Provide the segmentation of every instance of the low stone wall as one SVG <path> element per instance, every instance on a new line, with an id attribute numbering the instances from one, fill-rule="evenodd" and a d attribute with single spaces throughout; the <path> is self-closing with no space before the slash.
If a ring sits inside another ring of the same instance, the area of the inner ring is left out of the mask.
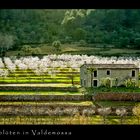
<path id="1" fill-rule="evenodd" d="M 140 93 L 98 93 L 92 96 L 92 100 L 101 101 L 106 101 L 104 100 L 111 101 L 140 101 Z"/>
<path id="2" fill-rule="evenodd" d="M 0 95 L 0 101 L 90 101 L 92 100 L 92 96 L 82 95 Z"/>
<path id="3" fill-rule="evenodd" d="M 95 112 L 95 113 L 91 115 L 100 115 L 98 111 L 98 108 L 94 106 L 79 106 L 63 105 L 59 106 L 53 105 L 2 105 L 4 106 L 0 106 L 0 116 L 71 116 L 75 115 L 72 113 L 75 113 L 78 111 L 79 114 L 82 115 L 84 109 L 88 110 L 88 109 L 92 110 L 92 108 Z M 111 108 L 111 114 L 108 115 L 111 115 L 116 116 L 116 107 L 112 107 L 114 108 Z M 126 115 L 132 115 L 132 107 L 128 107 L 127 109 L 126 107 L 128 114 Z M 76 109 L 76 112 L 75 111 Z"/>
<path id="4" fill-rule="evenodd" d="M 91 100 L 96 101 L 140 101 L 140 93 L 97 93 L 99 94 L 89 95 L 0 95 L 0 101 L 93 101 Z"/>
<path id="5" fill-rule="evenodd" d="M 0 91 L 35 91 L 33 92 L 37 91 L 35 92 L 42 91 L 64 91 L 77 92 L 78 91 L 77 87 L 31 87 L 33 86 L 29 87 L 25 86 L 26 87 L 22 86 L 0 86 Z"/>
<path id="6" fill-rule="evenodd" d="M 92 107 L 90 106 L 73 106 L 69 105 L 65 106 L 61 105 L 62 106 L 40 105 L 18 105 L 20 106 L 16 105 L 4 105 L 6 106 L 1 106 L 0 109 L 0 116 L 71 116 L 73 115 L 72 112 L 73 111 L 76 109 L 81 115 L 83 110 L 84 109 L 92 109 Z M 59 109 L 58 111 L 55 109 Z"/>

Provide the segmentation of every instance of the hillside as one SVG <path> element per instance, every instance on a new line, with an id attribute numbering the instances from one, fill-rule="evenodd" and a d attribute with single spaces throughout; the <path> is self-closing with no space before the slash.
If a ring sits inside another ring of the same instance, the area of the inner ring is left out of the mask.
<path id="1" fill-rule="evenodd" d="M 79 10 L 75 9 L 65 10 L 40 10 L 34 9 L 30 10 L 26 9 L 1 9 L 0 12 L 0 51 L 1 56 L 6 54 L 5 52 L 12 50 L 20 51 L 23 45 L 30 45 L 34 47 L 42 47 L 42 44 L 49 44 L 47 49 L 51 46 L 54 41 L 59 40 L 63 44 L 70 44 L 81 43 L 85 45 L 92 44 L 99 44 L 106 49 L 110 44 L 116 48 L 126 48 L 139 49 L 140 45 L 140 10 L 136 9 L 101 9 L 83 10 L 79 9 Z M 92 45 L 93 48 L 97 47 L 96 45 Z M 68 49 L 61 47 L 64 49 L 63 52 Z M 42 48 L 41 51 L 45 51 Z M 81 48 L 78 49 L 81 50 Z"/>
<path id="2" fill-rule="evenodd" d="M 140 50 L 138 49 L 123 48 L 107 47 L 106 48 L 100 47 L 91 47 L 96 45 L 94 45 L 88 46 L 79 47 L 78 45 L 72 44 L 62 44 L 61 49 L 61 51 L 56 51 L 54 47 L 50 45 L 46 44 L 42 44 L 38 45 L 37 43 L 36 48 L 39 48 L 40 51 L 35 53 L 36 54 L 32 54 L 32 52 L 27 53 L 26 55 L 42 56 L 46 55 L 55 54 L 70 54 L 75 55 L 79 54 L 80 55 L 85 54 L 89 55 L 104 56 L 129 56 L 136 57 L 140 55 Z M 22 57 L 20 56 L 25 56 L 25 52 L 21 50 L 10 50 L 6 52 L 6 56 L 8 57 L 13 56 L 17 56 Z M 31 46 L 33 45 L 29 45 L 33 48 L 35 48 Z M 97 46 L 101 46 L 99 45 L 97 45 Z"/>

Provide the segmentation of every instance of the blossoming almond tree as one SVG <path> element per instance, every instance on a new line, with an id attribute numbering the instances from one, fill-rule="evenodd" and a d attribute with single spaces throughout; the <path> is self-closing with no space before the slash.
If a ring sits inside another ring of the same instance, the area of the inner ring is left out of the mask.
<path id="1" fill-rule="evenodd" d="M 122 107 L 124 108 L 120 108 L 116 109 L 116 114 L 121 117 L 120 121 L 121 125 L 123 122 L 124 116 L 127 115 L 128 112 L 127 112 L 126 108 Z"/>
<path id="2" fill-rule="evenodd" d="M 98 113 L 102 116 L 103 116 L 103 122 L 105 125 L 106 121 L 106 116 L 110 114 L 112 111 L 110 107 L 103 107 L 98 109 Z"/>
<path id="3" fill-rule="evenodd" d="M 79 72 L 80 70 L 80 66 L 84 64 L 85 60 L 87 64 L 95 63 L 93 64 L 113 64 L 111 63 L 118 64 L 134 64 L 138 66 L 140 69 L 140 57 L 134 57 L 136 58 L 130 57 L 104 57 L 96 56 L 78 55 L 71 55 L 69 54 L 55 55 L 56 54 L 52 55 L 45 56 L 42 58 L 37 57 L 33 57 L 29 56 L 30 57 L 25 57 L 17 58 L 13 60 L 11 58 L 5 57 L 4 60 L 4 64 L 1 58 L 0 61 L 0 68 L 5 68 L 5 66 L 8 70 L 10 72 L 14 73 L 16 69 L 23 70 L 29 70 L 35 73 L 36 76 L 39 72 L 42 77 L 44 80 L 43 75 L 49 72 L 53 78 L 54 77 L 55 77 L 57 72 L 60 70 L 60 71 L 65 68 L 69 68 L 69 72 Z M 73 85 L 74 83 L 74 74 L 72 74 L 71 79 Z M 30 76 L 30 75 L 31 74 L 27 75 Z"/>
<path id="4" fill-rule="evenodd" d="M 139 124 L 140 114 L 140 105 L 136 105 L 138 106 L 134 106 L 134 108 L 132 110 L 133 114 L 137 117 L 138 121 L 138 125 Z"/>

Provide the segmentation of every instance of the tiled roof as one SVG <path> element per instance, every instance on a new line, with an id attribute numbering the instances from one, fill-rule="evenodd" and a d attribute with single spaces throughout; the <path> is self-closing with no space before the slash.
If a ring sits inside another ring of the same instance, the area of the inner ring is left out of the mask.
<path id="1" fill-rule="evenodd" d="M 117 68 L 126 68 L 124 69 L 131 68 L 139 68 L 134 64 L 84 64 L 83 67 L 85 65 L 90 68 L 91 67 L 98 68 L 102 68 L 109 69 L 109 68 L 111 69 L 114 68 L 112 69 Z"/>

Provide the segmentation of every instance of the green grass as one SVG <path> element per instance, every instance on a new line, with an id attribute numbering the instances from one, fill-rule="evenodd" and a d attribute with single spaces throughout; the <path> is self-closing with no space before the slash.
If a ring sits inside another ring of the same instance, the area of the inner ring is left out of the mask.
<path id="1" fill-rule="evenodd" d="M 72 71 L 74 72 L 66 71 L 58 71 L 54 73 L 59 74 L 59 73 L 62 74 L 73 74 L 71 73 L 76 74 L 77 74 L 81 71 L 75 71 L 77 72 Z M 11 73 L 12 74 L 30 74 L 28 75 L 36 74 L 32 71 L 33 72 L 25 72 L 21 70 L 20 71 L 16 71 Z M 44 73 L 47 75 L 48 73 L 49 72 Z M 52 70 L 47 70 L 50 71 Z"/>
<path id="2" fill-rule="evenodd" d="M 119 107 L 124 106 L 122 107 L 130 106 L 134 106 L 140 103 L 140 102 L 134 102 L 130 101 L 132 102 L 128 101 L 96 101 L 96 105 L 97 104 L 104 107 Z"/>
<path id="3" fill-rule="evenodd" d="M 26 79 L 33 80 L 39 80 L 43 81 L 42 80 L 48 81 L 51 80 L 49 81 L 53 80 L 66 81 L 70 81 L 72 80 L 68 77 L 51 77 L 53 78 L 49 77 L 50 78 L 46 77 L 40 77 L 42 76 L 38 77 L 6 77 L 5 79 L 1 78 L 0 77 L 0 81 L 14 80 L 28 80 Z M 74 77 L 74 81 L 78 81 L 81 79 L 78 77 Z"/>
<path id="4" fill-rule="evenodd" d="M 54 84 L 58 83 L 63 84 L 71 84 L 72 86 L 71 82 L 72 84 L 71 80 L 58 80 L 54 79 L 50 80 L 41 80 L 27 79 L 21 79 L 19 80 L 13 79 L 11 80 L 0 80 L 0 82 L 1 84 L 6 83 L 12 84 L 13 83 L 18 83 L 16 84 L 20 83 L 24 83 L 22 84 L 26 83 L 24 84 L 29 83 L 29 84 L 32 83 L 37 83 L 48 84 L 46 83 Z M 74 80 L 74 82 L 77 86 L 77 83 L 79 85 L 80 84 L 79 80 Z"/>
<path id="5" fill-rule="evenodd" d="M 29 87 L 27 86 L 32 87 L 72 87 L 72 84 L 58 83 L 45 83 L 37 84 L 39 83 L 35 84 L 29 83 L 31 84 L 27 83 L 25 83 L 21 84 L 23 83 L 19 84 L 14 84 L 10 83 L 8 84 L 0 84 L 0 86 L 25 86 Z M 78 88 L 81 86 L 79 85 L 74 85 Z"/>
<path id="6" fill-rule="evenodd" d="M 51 75 L 47 75 L 47 76 L 45 75 L 44 76 L 41 75 L 40 77 L 39 75 L 12 75 L 12 77 L 9 77 L 10 76 L 6 77 L 4 79 L 13 79 L 13 78 L 17 78 L 18 79 L 18 78 L 31 78 L 31 79 L 34 79 L 35 78 L 36 79 L 37 78 L 37 79 L 40 78 L 40 79 L 69 79 L 69 76 L 71 76 L 71 75 L 60 75 L 60 76 L 57 75 L 53 77 L 51 77 Z M 74 79 L 78 79 L 79 80 L 80 79 L 80 76 L 78 75 L 76 76 L 74 75 L 73 77 L 74 77 Z M 2 79 L 3 80 L 3 78 L 1 76 L 0 79 Z M 27 77 L 24 77 L 27 76 Z M 15 76 L 13 77 L 13 76 Z M 11 75 L 10 75 L 11 76 Z"/>
<path id="7" fill-rule="evenodd" d="M 0 83 L 6 83 L 4 84 L 9 83 L 9 84 L 12 83 L 58 83 L 67 84 L 71 84 L 72 82 L 71 77 L 73 73 L 73 79 L 75 84 L 80 84 L 80 77 L 79 68 L 78 71 L 69 72 L 70 68 L 63 68 L 65 69 L 59 68 L 57 68 L 55 69 L 60 71 L 55 74 L 57 75 L 52 76 L 46 72 L 44 75 L 36 75 L 33 71 L 29 70 L 20 70 L 17 68 L 15 72 L 10 73 L 7 78 L 0 77 Z M 48 70 L 50 70 L 53 68 L 48 68 Z"/>
<path id="8" fill-rule="evenodd" d="M 16 105 L 69 105 L 74 106 L 72 105 L 77 106 L 90 106 L 94 104 L 90 101 L 43 101 L 45 102 L 41 101 L 37 102 L 33 101 L 34 102 L 30 101 L 32 102 L 27 102 L 23 101 L 25 102 L 0 102 L 0 105 L 11 105 L 9 106 Z"/>
<path id="9" fill-rule="evenodd" d="M 59 91 L 52 92 L 50 91 L 51 92 L 47 91 L 42 91 L 36 92 L 38 91 L 34 92 L 36 91 L 32 92 L 22 91 L 7 91 L 9 92 L 5 91 L 0 91 L 0 95 L 81 95 L 81 93 L 77 92 L 68 92 L 70 91 L 64 92 L 57 92 Z"/>
<path id="10" fill-rule="evenodd" d="M 9 77 L 26 77 L 24 76 L 28 77 L 32 77 L 37 76 L 35 77 L 40 77 L 40 75 L 30 74 L 20 73 L 22 74 L 9 74 L 8 78 Z M 59 73 L 55 75 L 56 79 L 58 77 L 67 77 L 72 75 L 68 73 L 66 74 L 61 74 Z M 43 76 L 47 78 L 51 77 L 51 75 L 46 74 L 45 76 L 44 74 Z M 73 74 L 75 78 L 76 77 L 80 77 L 80 74 Z M 42 75 L 41 75 L 41 76 L 42 76 Z"/>
<path id="11" fill-rule="evenodd" d="M 0 116 L 0 124 L 34 124 L 32 125 L 37 124 L 93 124 L 91 125 L 103 124 L 103 117 L 98 115 L 93 115 L 95 116 L 90 117 L 74 116 L 76 117 L 64 116 L 59 117 L 53 116 L 21 116 Z M 117 125 L 121 124 L 120 117 L 118 116 L 107 116 L 106 121 L 105 123 L 111 125 Z M 138 119 L 134 116 L 125 116 L 123 120 L 122 124 L 132 125 L 134 124 L 138 124 Z"/>
<path id="12" fill-rule="evenodd" d="M 19 79 L 21 78 L 17 79 L 6 79 L 4 80 L 0 79 L 0 82 L 12 82 L 10 83 L 15 82 L 42 82 L 43 81 L 47 83 L 48 82 L 52 83 L 50 82 L 54 83 L 55 82 L 62 83 L 65 82 L 63 83 L 68 82 L 70 83 L 71 81 L 71 79 L 44 79 L 44 80 L 40 78 L 41 79 L 34 79 L 36 78 L 30 79 L 31 78 L 25 79 L 26 78 L 22 79 L 24 78 Z M 75 80 L 73 81 L 75 82 L 79 82 L 79 79 Z"/>
<path id="13" fill-rule="evenodd" d="M 104 87 L 99 87 L 95 88 L 87 88 L 87 92 L 88 90 L 89 94 L 100 93 L 100 92 L 111 93 L 115 92 L 116 93 L 121 93 L 124 92 L 122 93 L 127 92 L 134 93 L 132 92 L 139 93 L 140 92 L 140 88 L 133 88 L 119 87 L 115 88 L 117 87 L 108 88 Z"/>
<path id="14" fill-rule="evenodd" d="M 39 54 L 43 55 L 52 54 L 56 54 L 65 53 L 78 51 L 89 50 L 89 51 L 94 50 L 95 50 L 95 49 L 91 47 L 92 48 L 88 47 L 78 47 L 77 45 L 73 44 L 62 44 L 61 49 L 63 51 L 59 52 L 58 52 L 54 49 L 55 48 L 51 46 L 46 44 L 39 44 L 39 49 L 40 47 L 41 53 Z M 12 56 L 16 55 L 17 57 L 18 53 L 23 54 L 25 54 L 21 51 L 9 51 L 5 54 L 8 56 Z M 38 45 L 35 46 L 38 47 Z"/>
<path id="15" fill-rule="evenodd" d="M 56 81 L 45 82 L 30 80 L 32 81 L 24 80 L 25 81 L 21 80 L 17 82 L 15 81 L 6 81 L 2 82 L 4 81 L 0 82 L 0 84 L 41 84 L 39 83 L 46 84 L 44 83 L 51 84 L 69 84 L 72 82 L 66 81 L 68 82 L 63 82 L 63 83 L 59 81 L 58 82 Z M 75 85 L 79 85 L 79 82 L 75 82 Z M 72 85 L 72 84 L 71 83 L 71 85 Z"/>

